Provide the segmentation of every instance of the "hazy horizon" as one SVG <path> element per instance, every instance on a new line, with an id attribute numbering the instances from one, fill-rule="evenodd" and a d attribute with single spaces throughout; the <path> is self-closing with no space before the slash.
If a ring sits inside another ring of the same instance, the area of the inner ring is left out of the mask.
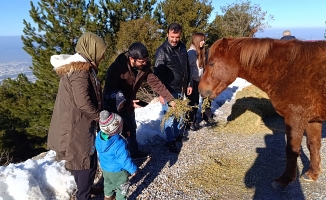
<path id="1" fill-rule="evenodd" d="M 32 62 L 31 56 L 24 51 L 23 48 L 23 43 L 21 39 L 21 36 L 0 36 L 0 83 L 1 83 L 3 79 L 10 78 L 14 79 L 16 78 L 18 74 L 23 73 L 27 76 L 30 81 L 35 81 L 35 78 L 30 68 L 29 67 L 31 66 Z"/>

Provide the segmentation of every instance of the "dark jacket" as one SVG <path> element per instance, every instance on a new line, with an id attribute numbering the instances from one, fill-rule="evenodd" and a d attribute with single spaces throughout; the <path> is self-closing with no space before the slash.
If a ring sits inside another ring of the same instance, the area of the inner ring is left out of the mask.
<path id="1" fill-rule="evenodd" d="M 96 131 L 96 125 L 99 118 L 99 103 L 101 100 L 100 93 L 100 87 L 94 71 L 88 62 L 71 62 L 73 63 L 63 65 L 55 69 L 56 73 L 61 76 L 57 95 L 54 107 L 48 135 L 48 140 L 47 145 L 49 149 L 56 151 L 58 160 L 66 160 L 66 168 L 73 170 L 77 170 L 90 169 L 90 156 L 95 153 L 94 143 Z"/>
<path id="2" fill-rule="evenodd" d="M 155 59 L 154 72 L 155 74 L 162 82 L 168 89 L 172 93 L 186 93 L 187 87 L 192 85 L 190 75 L 190 68 L 188 62 L 188 56 L 186 47 L 183 43 L 179 42 L 178 46 L 174 47 L 170 45 L 167 39 L 157 50 L 155 55 Z"/>
<path id="3" fill-rule="evenodd" d="M 284 36 L 279 40 L 289 40 L 296 39 L 295 36 L 287 35 L 288 36 Z"/>
<path id="4" fill-rule="evenodd" d="M 168 101 L 175 99 L 173 97 L 167 89 L 155 75 L 151 69 L 150 61 L 147 61 L 147 64 L 142 69 L 138 70 L 136 78 L 129 64 L 128 52 L 119 55 L 109 68 L 108 68 L 105 79 L 105 84 L 103 92 L 104 109 L 107 109 L 111 106 L 107 106 L 109 96 L 113 91 L 120 90 L 123 94 L 126 101 L 122 110 L 119 114 L 123 115 L 126 113 L 130 113 L 134 112 L 133 102 L 136 98 L 136 94 L 139 89 L 145 80 L 151 88 L 157 93 L 162 96 Z"/>

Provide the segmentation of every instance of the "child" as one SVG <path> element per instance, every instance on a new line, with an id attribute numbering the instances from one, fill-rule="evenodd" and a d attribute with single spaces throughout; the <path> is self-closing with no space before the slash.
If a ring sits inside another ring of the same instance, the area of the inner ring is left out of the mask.
<path id="1" fill-rule="evenodd" d="M 123 125 L 123 120 L 118 114 L 110 112 L 104 110 L 100 113 L 100 117 L 99 124 L 101 129 L 98 133 L 96 137 L 95 144 L 98 154 L 101 168 L 102 168 L 104 180 L 104 192 L 105 196 L 104 200 L 112 200 L 115 199 L 113 195 L 115 191 L 117 200 L 122 199 L 126 199 L 128 193 L 129 185 L 129 175 L 130 173 L 132 178 L 137 172 L 137 166 L 133 162 L 129 155 L 127 148 L 126 140 L 120 135 L 122 133 Z"/>

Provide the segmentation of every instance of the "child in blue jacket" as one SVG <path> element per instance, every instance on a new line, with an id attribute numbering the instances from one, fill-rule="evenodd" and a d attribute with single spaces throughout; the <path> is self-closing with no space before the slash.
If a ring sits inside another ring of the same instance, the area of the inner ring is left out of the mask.
<path id="1" fill-rule="evenodd" d="M 105 110 L 100 113 L 100 117 L 99 124 L 101 129 L 97 134 L 95 142 L 95 146 L 97 150 L 101 168 L 102 168 L 104 181 L 104 188 L 105 200 L 109 200 L 114 199 L 113 193 L 116 192 L 116 199 L 126 199 L 130 183 L 129 180 L 129 174 L 132 178 L 136 174 L 138 169 L 132 160 L 129 154 L 126 141 L 121 135 L 123 127 L 123 120 L 118 114 L 110 112 Z"/>

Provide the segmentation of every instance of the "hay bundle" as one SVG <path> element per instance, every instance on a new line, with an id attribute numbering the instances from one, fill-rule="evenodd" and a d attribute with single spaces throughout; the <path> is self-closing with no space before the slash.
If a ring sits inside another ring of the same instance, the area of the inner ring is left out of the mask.
<path id="1" fill-rule="evenodd" d="M 163 131 L 165 121 L 171 117 L 173 117 L 178 121 L 182 120 L 183 122 L 187 123 L 189 117 L 188 113 L 192 110 L 192 106 L 189 105 L 190 100 L 186 98 L 184 99 L 176 99 L 174 100 L 175 104 L 176 104 L 174 108 L 173 107 L 169 107 L 168 111 L 165 113 L 162 119 L 161 124 L 161 128 Z"/>
<path id="2" fill-rule="evenodd" d="M 201 113 L 203 114 L 206 112 L 204 111 L 211 108 L 211 104 L 209 99 L 207 96 L 205 99 L 204 97 L 202 104 Z"/>

